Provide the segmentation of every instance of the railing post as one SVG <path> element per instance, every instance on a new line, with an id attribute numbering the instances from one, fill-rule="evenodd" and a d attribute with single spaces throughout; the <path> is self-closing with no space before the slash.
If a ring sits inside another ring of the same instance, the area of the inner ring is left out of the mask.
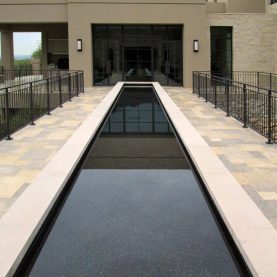
<path id="1" fill-rule="evenodd" d="M 71 76 L 69 72 L 68 79 L 68 89 L 69 97 L 69 101 L 73 101 L 71 99 Z"/>
<path id="2" fill-rule="evenodd" d="M 30 83 L 30 125 L 35 125 L 34 121 L 34 117 L 33 104 L 33 85 L 31 81 Z"/>
<path id="3" fill-rule="evenodd" d="M 200 84 L 200 73 L 198 73 L 198 96 L 201 97 Z"/>
<path id="4" fill-rule="evenodd" d="M 84 87 L 84 71 L 82 71 L 81 75 L 82 89 L 83 94 L 85 92 Z"/>
<path id="5" fill-rule="evenodd" d="M 257 83 L 258 91 L 259 93 L 260 85 L 260 74 L 261 73 L 257 72 Z"/>
<path id="6" fill-rule="evenodd" d="M 272 130 L 273 132 L 272 127 L 272 92 L 270 89 L 268 92 L 268 139 L 267 143 L 269 144 L 273 144 L 272 139 Z"/>
<path id="7" fill-rule="evenodd" d="M 229 88 L 229 84 L 227 80 L 227 84 L 225 88 L 226 89 L 227 101 L 226 105 L 227 107 L 226 106 L 227 114 L 226 116 L 229 117 L 230 115 L 230 99 Z"/>
<path id="8" fill-rule="evenodd" d="M 79 80 L 80 92 L 79 92 L 80 94 L 83 90 L 82 81 L 82 71 L 79 76 Z"/>
<path id="9" fill-rule="evenodd" d="M 51 83 L 50 81 L 51 86 L 51 90 L 50 88 L 52 94 L 53 90 L 53 81 L 52 76 L 52 72 L 50 69 L 50 77 Z"/>
<path id="10" fill-rule="evenodd" d="M 195 91 L 195 73 L 193 70 L 192 75 L 192 82 L 193 88 L 192 92 L 194 95 Z"/>
<path id="11" fill-rule="evenodd" d="M 59 94 L 60 103 L 60 107 L 64 107 L 62 105 L 62 96 L 61 81 L 61 76 L 59 76 L 58 79 Z"/>
<path id="12" fill-rule="evenodd" d="M 79 76 L 80 76 L 78 72 L 77 72 L 75 76 L 77 77 L 75 77 L 76 79 L 76 95 L 78 98 L 79 94 Z"/>
<path id="13" fill-rule="evenodd" d="M 247 128 L 247 95 L 246 84 L 243 84 L 243 104 L 244 110 L 243 114 L 244 112 L 243 121 L 244 123 L 243 128 Z"/>
<path id="14" fill-rule="evenodd" d="M 6 127 L 6 140 L 12 140 L 11 136 L 9 135 L 11 134 L 10 127 L 10 122 L 9 105 L 9 92 L 8 88 L 6 88 L 5 93 L 5 111 Z"/>
<path id="15" fill-rule="evenodd" d="M 272 90 L 272 73 L 270 73 L 270 88 L 269 88 L 271 92 Z"/>
<path id="16" fill-rule="evenodd" d="M 208 101 L 208 76 L 206 73 L 205 80 L 205 97 L 207 103 Z"/>
<path id="17" fill-rule="evenodd" d="M 214 90 L 215 96 L 215 107 L 213 108 L 217 108 L 217 84 L 215 80 Z"/>
<path id="18" fill-rule="evenodd" d="M 47 84 L 46 82 L 47 86 L 47 115 L 50 115 L 50 89 L 49 80 L 47 77 Z"/>

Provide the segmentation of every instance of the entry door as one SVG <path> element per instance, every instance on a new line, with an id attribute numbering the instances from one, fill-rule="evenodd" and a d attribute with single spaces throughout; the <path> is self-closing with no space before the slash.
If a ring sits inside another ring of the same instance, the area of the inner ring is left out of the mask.
<path id="1" fill-rule="evenodd" d="M 152 66 L 153 68 L 152 61 L 153 63 L 152 54 L 153 49 L 152 46 L 152 41 L 151 26 L 124 26 L 124 72 L 125 74 L 124 79 L 127 81 L 152 81 L 153 79 Z"/>
<path id="2" fill-rule="evenodd" d="M 217 27 L 211 27 L 211 73 L 216 76 L 232 79 L 232 27 L 221 27 L 215 26 Z"/>
<path id="3" fill-rule="evenodd" d="M 181 83 L 182 83 L 182 78 L 183 74 L 182 69 L 182 64 L 183 60 L 182 53 L 182 27 L 170 26 L 168 26 L 168 67 L 169 67 L 167 71 L 168 81 L 168 85 L 173 86 L 175 86 Z"/>
<path id="4" fill-rule="evenodd" d="M 109 84 L 109 65 L 110 65 L 108 57 L 108 39 L 107 41 L 108 34 L 108 30 L 107 26 L 103 25 L 99 25 L 94 30 L 94 82 L 97 86 L 98 85 L 104 86 Z"/>
<path id="5" fill-rule="evenodd" d="M 130 81 L 151 81 L 152 79 L 152 61 L 151 57 L 152 49 L 151 47 L 127 47 L 124 49 L 125 63 L 125 80 Z"/>
<path id="6" fill-rule="evenodd" d="M 155 80 L 159 82 L 163 85 L 169 85 L 174 86 L 182 84 L 182 75 L 183 77 L 182 68 L 182 64 L 183 60 L 182 53 L 182 26 L 153 26 L 153 46 L 154 74 Z"/>
<path id="7" fill-rule="evenodd" d="M 183 63 L 182 50 L 182 26 L 178 25 L 97 25 L 93 27 L 93 57 L 94 85 L 113 85 L 122 80 L 129 81 L 156 81 L 163 85 L 177 86 L 182 85 L 182 67 Z"/>

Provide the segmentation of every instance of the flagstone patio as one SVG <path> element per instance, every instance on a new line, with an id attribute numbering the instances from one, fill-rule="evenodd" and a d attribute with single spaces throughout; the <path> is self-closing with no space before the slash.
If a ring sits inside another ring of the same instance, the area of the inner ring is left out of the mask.
<path id="1" fill-rule="evenodd" d="M 244 129 L 239 121 L 231 117 L 226 117 L 226 115 L 221 109 L 215 109 L 211 103 L 206 103 L 205 100 L 192 93 L 190 89 L 168 87 L 166 90 L 170 96 L 217 155 L 237 180 L 247 192 L 252 199 L 277 230 L 277 144 L 269 145 L 265 143 L 267 139 L 263 137 L 256 132 L 248 128 Z"/>
<path id="2" fill-rule="evenodd" d="M 266 139 L 251 129 L 243 129 L 241 123 L 230 117 L 226 117 L 224 112 L 214 107 L 197 96 L 192 94 L 191 90 L 178 87 L 166 87 L 166 91 L 206 141 L 264 214 L 277 230 L 277 145 L 269 145 L 265 143 Z M 0 141 L 0 216 L 4 214 L 14 202 L 24 191 L 32 181 L 48 162 L 101 101 L 111 88 L 105 87 L 86 88 L 86 93 L 74 98 L 71 102 L 65 103 L 63 108 L 54 110 L 51 116 L 45 116 L 36 121 L 36 126 L 27 126 L 13 135 L 13 141 Z"/>
<path id="3" fill-rule="evenodd" d="M 86 92 L 78 97 L 73 98 L 71 102 L 66 102 L 63 107 L 52 111 L 51 116 L 44 116 L 35 122 L 35 126 L 28 126 L 24 128 L 12 135 L 13 141 L 8 141 L 4 140 L 0 142 L 0 216 L 3 215 L 37 175 L 44 167 L 47 163 L 58 151 L 61 147 L 106 95 L 110 88 L 103 87 L 86 89 Z"/>

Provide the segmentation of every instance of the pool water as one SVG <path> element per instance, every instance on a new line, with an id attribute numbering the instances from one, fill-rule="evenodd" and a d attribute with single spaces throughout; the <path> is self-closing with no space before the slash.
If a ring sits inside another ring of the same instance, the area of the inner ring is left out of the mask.
<path id="1" fill-rule="evenodd" d="M 234 256 L 202 192 L 201 188 L 156 96 L 153 87 L 124 87 L 120 97 L 105 124 L 98 138 L 90 150 L 75 182 L 51 230 L 47 235 L 43 246 L 24 273 L 30 276 L 143 276 L 229 277 L 243 276 Z"/>
<path id="2" fill-rule="evenodd" d="M 154 93 L 152 87 L 140 87 L 139 89 L 135 87 L 129 87 L 124 89 L 121 96 L 115 106 L 105 125 L 101 134 L 91 150 L 83 167 L 87 169 L 181 169 L 189 168 L 188 163 L 173 133 L 169 123 Z"/>

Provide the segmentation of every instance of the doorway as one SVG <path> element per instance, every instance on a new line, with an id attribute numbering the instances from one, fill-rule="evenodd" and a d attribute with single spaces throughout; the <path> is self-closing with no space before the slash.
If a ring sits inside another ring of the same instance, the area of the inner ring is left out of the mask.
<path id="1" fill-rule="evenodd" d="M 158 81 L 162 85 L 181 86 L 183 81 L 183 62 L 182 39 L 182 33 L 183 27 L 180 25 L 93 25 L 93 49 L 94 85 L 114 85 L 119 81 Z"/>
<path id="2" fill-rule="evenodd" d="M 232 27 L 212 26 L 210 30 L 211 32 L 211 74 L 219 77 L 231 79 L 232 77 L 232 40 Z"/>

